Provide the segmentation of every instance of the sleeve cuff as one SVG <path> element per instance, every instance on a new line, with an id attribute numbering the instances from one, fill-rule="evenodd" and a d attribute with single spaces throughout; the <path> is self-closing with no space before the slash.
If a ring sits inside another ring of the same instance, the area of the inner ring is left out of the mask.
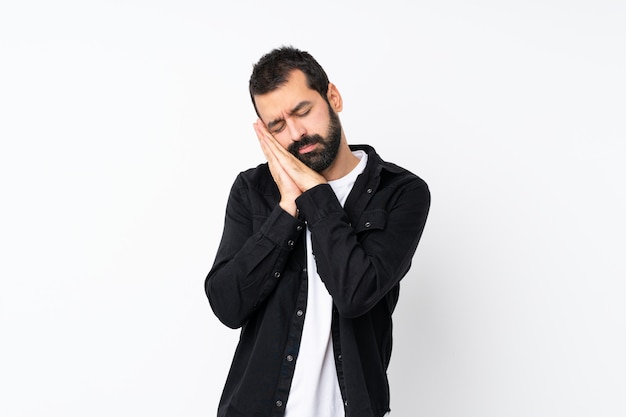
<path id="1" fill-rule="evenodd" d="M 310 224 L 314 224 L 320 220 L 326 217 L 331 213 L 338 212 L 343 212 L 343 209 L 331 187 L 329 184 L 320 184 L 308 190 L 300 195 L 296 200 L 296 205 L 300 211 L 300 215 Z"/>
<path id="2" fill-rule="evenodd" d="M 261 234 L 275 244 L 289 248 L 293 247 L 296 241 L 304 229 L 304 223 L 303 221 L 292 216 L 277 205 L 261 228 L 260 230 Z"/>

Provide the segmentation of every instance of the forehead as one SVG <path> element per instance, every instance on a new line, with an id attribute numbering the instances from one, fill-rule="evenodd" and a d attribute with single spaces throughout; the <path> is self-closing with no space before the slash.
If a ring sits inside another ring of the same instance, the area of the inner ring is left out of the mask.
<path id="1" fill-rule="evenodd" d="M 266 123 L 277 118 L 285 118 L 289 113 L 293 109 L 300 103 L 304 101 L 314 102 L 322 98 L 317 91 L 310 88 L 308 86 L 305 74 L 299 70 L 293 70 L 288 77 L 287 82 L 275 90 L 265 94 L 254 96 L 255 103 L 262 120 Z"/>

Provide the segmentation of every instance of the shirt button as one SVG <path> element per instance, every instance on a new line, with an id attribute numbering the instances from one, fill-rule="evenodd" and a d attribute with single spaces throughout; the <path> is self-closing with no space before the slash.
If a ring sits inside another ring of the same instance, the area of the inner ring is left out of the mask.
<path id="1" fill-rule="evenodd" d="M 296 314 L 297 314 L 298 317 L 302 317 L 304 313 L 303 310 L 298 310 Z"/>
<path id="2" fill-rule="evenodd" d="M 279 278 L 281 275 L 279 271 L 277 271 L 274 273 L 274 277 L 276 278 Z"/>
<path id="3" fill-rule="evenodd" d="M 290 247 L 294 246 L 294 242 L 293 240 L 289 240 L 287 243 L 289 247 L 290 245 Z"/>
<path id="4" fill-rule="evenodd" d="M 305 268 L 307 267 L 303 268 L 303 272 L 307 272 L 307 268 Z"/>
<path id="5" fill-rule="evenodd" d="M 282 407 L 283 403 L 281 402 L 283 401 L 277 400 L 275 403 L 277 407 Z"/>
<path id="6" fill-rule="evenodd" d="M 369 188 L 365 191 L 369 194 L 371 194 L 373 191 L 373 189 L 371 188 Z"/>
<path id="7" fill-rule="evenodd" d="M 340 353 L 337 357 L 337 358 L 340 362 L 342 360 L 342 356 Z"/>
<path id="8" fill-rule="evenodd" d="M 294 359 L 292 355 L 286 355 L 288 356 L 286 358 L 288 362 L 292 362 L 293 360 Z"/>
<path id="9" fill-rule="evenodd" d="M 303 227 L 300 225 L 298 225 L 297 228 L 298 231 L 301 231 Z"/>
<path id="10" fill-rule="evenodd" d="M 372 224 L 368 221 L 364 223 L 364 226 L 367 228 L 369 228 L 371 225 Z"/>
<path id="11" fill-rule="evenodd" d="M 348 402 L 347 399 L 344 403 L 344 407 L 345 405 L 347 408 L 348 404 Z"/>

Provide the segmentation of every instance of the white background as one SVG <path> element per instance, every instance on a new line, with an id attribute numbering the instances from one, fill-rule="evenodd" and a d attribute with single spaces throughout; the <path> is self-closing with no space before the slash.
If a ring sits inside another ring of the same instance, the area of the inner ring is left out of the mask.
<path id="1" fill-rule="evenodd" d="M 251 126 L 255 118 L 246 87 L 252 64 L 268 50 L 286 43 L 309 51 L 320 61 L 344 97 L 341 118 L 350 143 L 370 143 L 386 159 L 411 169 L 429 183 L 433 198 L 431 214 L 411 271 L 405 278 L 395 320 L 395 344 L 390 371 L 393 416 L 457 417 L 570 416 L 626 416 L 625 194 L 626 121 L 626 4 L 622 1 L 451 1 L 425 2 L 135 1 L 59 1 L 4 1 L 0 7 L 0 415 L 8 417 L 53 416 L 214 416 L 238 333 L 219 324 L 205 298 L 203 284 L 219 242 L 227 193 L 237 172 L 264 161 Z"/>

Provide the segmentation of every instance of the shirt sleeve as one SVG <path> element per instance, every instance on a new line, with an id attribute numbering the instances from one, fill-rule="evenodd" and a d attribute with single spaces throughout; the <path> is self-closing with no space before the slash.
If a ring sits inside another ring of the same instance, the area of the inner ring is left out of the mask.
<path id="1" fill-rule="evenodd" d="M 304 223 L 285 212 L 277 204 L 264 223 L 255 232 L 249 197 L 249 193 L 240 175 L 231 189 L 227 205 L 223 233 L 213 266 L 205 280 L 205 290 L 213 311 L 222 323 L 232 328 L 241 327 L 252 313 L 258 308 L 277 285 L 290 253 L 303 230 Z"/>
<path id="2" fill-rule="evenodd" d="M 391 194 L 385 193 L 388 202 L 371 205 L 363 213 L 357 224 L 351 224 L 347 215 L 335 196 L 330 186 L 326 184 L 319 185 L 303 193 L 296 201 L 301 214 L 306 220 L 312 235 L 312 246 L 319 274 L 331 295 L 340 315 L 348 318 L 362 316 L 378 303 L 400 280 L 408 271 L 423 230 L 430 206 L 430 193 L 426 184 L 415 176 L 415 180 L 395 188 Z"/>

